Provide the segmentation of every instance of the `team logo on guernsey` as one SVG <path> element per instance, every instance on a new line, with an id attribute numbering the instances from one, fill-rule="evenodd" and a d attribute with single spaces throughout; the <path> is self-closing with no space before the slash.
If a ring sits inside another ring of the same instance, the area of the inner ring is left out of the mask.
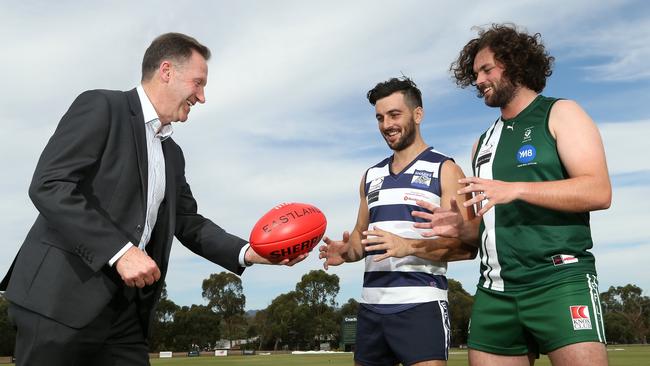
<path id="1" fill-rule="evenodd" d="M 529 127 L 527 127 L 524 131 L 523 137 L 522 139 L 522 143 L 524 143 L 528 142 L 532 140 L 532 136 L 533 126 Z"/>
<path id="2" fill-rule="evenodd" d="M 589 307 L 582 305 L 569 306 L 570 312 L 574 330 L 585 330 L 592 329 L 592 327 L 589 312 Z"/>
<path id="3" fill-rule="evenodd" d="M 535 159 L 536 155 L 536 150 L 534 146 L 529 144 L 521 146 L 517 152 L 516 157 L 519 163 L 524 164 L 530 163 L 531 162 Z"/>
<path id="4" fill-rule="evenodd" d="M 384 177 L 379 177 L 381 178 L 377 178 L 371 181 L 368 191 L 368 192 L 372 192 L 380 189 L 383 183 L 384 179 Z"/>
<path id="5" fill-rule="evenodd" d="M 420 170 L 415 170 L 411 183 L 412 186 L 426 188 L 430 186 L 433 174 L 434 173 L 426 171 Z"/>

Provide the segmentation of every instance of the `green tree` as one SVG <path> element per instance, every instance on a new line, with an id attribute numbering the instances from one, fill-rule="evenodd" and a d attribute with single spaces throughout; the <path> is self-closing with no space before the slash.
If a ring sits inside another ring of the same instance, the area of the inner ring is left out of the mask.
<path id="1" fill-rule="evenodd" d="M 601 294 L 601 301 L 604 314 L 618 314 L 626 320 L 626 326 L 631 333 L 633 342 L 647 344 L 647 337 L 650 330 L 650 298 L 642 295 L 642 289 L 631 284 L 622 287 L 620 286 L 616 287 L 612 286 L 605 292 Z M 620 318 L 613 318 L 609 316 L 610 322 L 615 319 L 620 320 Z M 609 325 L 606 322 L 606 329 Z"/>
<path id="2" fill-rule="evenodd" d="M 8 317 L 8 307 L 9 303 L 1 293 L 0 296 L 0 356 L 4 356 L 13 355 L 14 351 L 16 334 L 15 330 Z"/>
<path id="3" fill-rule="evenodd" d="M 356 317 L 358 311 L 359 305 L 359 304 L 354 298 L 350 298 L 345 304 L 341 306 L 342 307 L 338 310 L 338 314 L 341 319 L 346 316 L 351 316 Z"/>
<path id="4" fill-rule="evenodd" d="M 604 313 L 604 319 L 606 336 L 607 342 L 612 344 L 621 343 L 625 344 L 634 342 L 634 336 L 630 329 L 628 319 L 620 313 L 612 312 Z"/>
<path id="5" fill-rule="evenodd" d="M 451 329 L 451 339 L 452 345 L 466 344 L 467 342 L 469 320 L 471 316 L 471 311 L 473 303 L 473 296 L 466 292 L 463 288 L 461 283 L 452 279 L 448 279 L 448 294 Z"/>
<path id="6" fill-rule="evenodd" d="M 251 330 L 247 335 L 252 338 L 256 336 L 258 337 L 256 346 L 255 348 L 259 350 L 262 349 L 267 349 L 272 346 L 273 335 L 271 327 L 269 326 L 268 317 L 268 308 L 266 309 L 257 311 L 251 320 L 251 326 L 249 330 Z"/>
<path id="7" fill-rule="evenodd" d="M 190 307 L 184 306 L 174 313 L 173 329 L 174 339 L 174 351 L 187 351 L 193 343 L 202 347 L 209 345 L 213 345 L 215 341 L 220 338 L 219 329 L 220 321 L 219 316 L 214 313 L 209 307 L 200 305 L 193 305 Z"/>
<path id="8" fill-rule="evenodd" d="M 166 284 L 163 284 L 163 287 L 160 299 L 155 309 L 154 316 L 151 327 L 151 331 L 150 350 L 153 352 L 163 351 L 172 349 L 174 342 L 173 326 L 174 314 L 181 308 L 167 297 Z"/>
<path id="9" fill-rule="evenodd" d="M 298 295 L 298 301 L 302 308 L 302 314 L 305 320 L 307 326 L 303 335 L 304 339 L 309 343 L 310 347 L 315 349 L 318 345 L 324 341 L 334 341 L 339 327 L 335 310 L 337 296 L 340 288 L 339 283 L 339 277 L 334 274 L 330 275 L 322 270 L 313 270 L 302 276 L 301 280 L 296 286 L 296 292 Z"/>
<path id="10" fill-rule="evenodd" d="M 232 340 L 243 336 L 242 326 L 245 322 L 243 317 L 244 313 L 245 301 L 241 279 L 232 273 L 224 272 L 217 274 L 211 274 L 209 278 L 204 280 L 202 284 L 202 295 L 208 302 L 208 307 L 221 317 L 223 321 L 224 334 L 229 340 L 232 347 Z"/>
<path id="11" fill-rule="evenodd" d="M 293 291 L 277 296 L 265 310 L 266 314 L 266 321 L 264 327 L 261 331 L 273 344 L 273 349 L 277 350 L 280 345 L 284 344 L 293 350 L 299 344 L 299 340 L 298 336 L 304 325 L 300 323 L 303 317 L 301 311 L 297 298 L 297 293 Z"/>

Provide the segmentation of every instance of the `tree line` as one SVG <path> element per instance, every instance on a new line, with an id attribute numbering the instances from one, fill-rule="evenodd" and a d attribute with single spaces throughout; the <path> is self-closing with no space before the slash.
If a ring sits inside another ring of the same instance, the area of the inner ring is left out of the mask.
<path id="1" fill-rule="evenodd" d="M 179 306 L 169 299 L 165 289 L 155 312 L 150 345 L 151 352 L 166 351 L 186 351 L 193 345 L 198 345 L 203 349 L 215 349 L 215 341 L 225 339 L 231 343 L 236 340 L 247 340 L 240 348 L 263 350 L 313 350 L 328 342 L 332 349 L 339 348 L 341 325 L 344 318 L 356 315 L 359 304 L 352 298 L 339 307 L 336 301 L 339 290 L 339 276 L 320 270 L 313 270 L 303 276 L 292 291 L 278 295 L 264 310 L 245 312 L 246 300 L 240 278 L 232 273 L 223 272 L 211 275 L 202 282 L 202 295 L 208 305 Z M 646 343 L 650 334 L 650 297 L 644 295 L 639 287 L 629 284 L 625 286 L 611 287 L 600 295 L 603 313 L 608 343 Z M 474 297 L 463 289 L 459 282 L 449 278 L 449 295 L 452 345 L 466 344 L 467 338 L 467 329 Z M 13 354 L 15 331 L 7 316 L 8 301 L 0 294 L 0 356 Z"/>

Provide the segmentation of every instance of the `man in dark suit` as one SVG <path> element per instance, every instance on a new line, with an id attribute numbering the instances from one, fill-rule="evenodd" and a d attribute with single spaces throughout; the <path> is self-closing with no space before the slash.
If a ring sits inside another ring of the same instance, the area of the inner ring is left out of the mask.
<path id="1" fill-rule="evenodd" d="M 144 54 L 141 85 L 129 92 L 101 90 L 86 91 L 77 98 L 63 117 L 40 157 L 29 190 L 30 196 L 39 213 L 8 273 L 0 285 L 10 303 L 10 315 L 17 327 L 16 358 L 19 365 L 148 365 L 147 335 L 154 307 L 159 297 L 166 272 L 173 236 L 195 253 L 237 274 L 253 263 L 270 263 L 254 252 L 244 240 L 228 233 L 199 213 L 184 173 L 184 158 L 180 147 L 170 138 L 172 121 L 186 121 L 191 108 L 197 103 L 205 103 L 204 89 L 207 80 L 209 49 L 190 36 L 170 32 L 155 39 Z M 292 265 L 304 259 L 304 255 L 292 261 L 285 260 L 279 264 Z"/>

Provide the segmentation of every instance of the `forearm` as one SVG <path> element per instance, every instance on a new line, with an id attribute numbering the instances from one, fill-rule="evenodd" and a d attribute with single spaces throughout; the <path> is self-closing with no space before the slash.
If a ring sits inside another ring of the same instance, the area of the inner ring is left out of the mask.
<path id="1" fill-rule="evenodd" d="M 573 212 L 585 212 L 599 210 L 608 208 L 611 203 L 611 187 L 609 179 L 585 176 L 558 181 L 536 182 L 518 182 L 512 183 L 517 198 L 530 204 L 558 211 Z"/>
<path id="2" fill-rule="evenodd" d="M 468 246 L 478 248 L 479 244 L 479 228 L 482 217 L 478 216 L 470 220 L 464 221 L 462 225 L 459 230 L 459 235 L 457 239 Z M 455 239 L 457 238 L 448 238 L 451 239 Z"/>
<path id="3" fill-rule="evenodd" d="M 410 239 L 409 241 L 413 251 L 412 254 L 420 258 L 440 262 L 447 262 L 471 259 L 476 258 L 478 247 L 464 243 L 460 240 L 455 238 L 437 238 L 435 239 Z"/>

